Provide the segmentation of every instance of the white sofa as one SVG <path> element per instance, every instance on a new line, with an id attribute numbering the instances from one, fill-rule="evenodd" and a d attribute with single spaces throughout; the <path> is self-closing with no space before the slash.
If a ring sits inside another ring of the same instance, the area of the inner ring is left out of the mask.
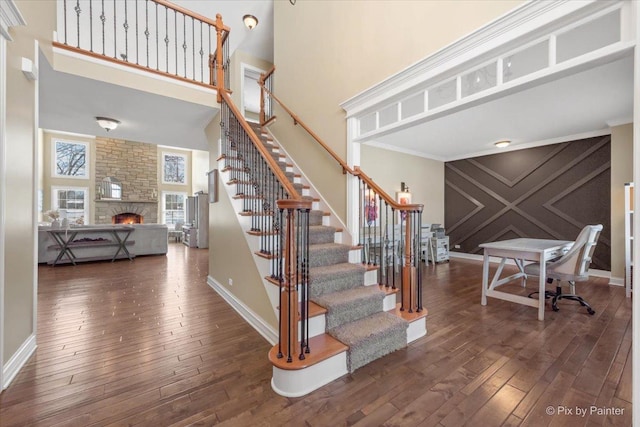
<path id="1" fill-rule="evenodd" d="M 168 229 L 167 225 L 161 224 L 132 224 L 134 230 L 127 240 L 132 243 L 127 245 L 128 250 L 132 256 L 153 255 L 163 255 L 167 253 L 168 247 Z M 56 243 L 47 231 L 50 226 L 42 225 L 38 227 L 38 263 L 50 263 L 54 261 L 59 253 L 59 249 L 55 248 Z M 74 248 L 74 252 L 80 258 L 87 256 L 94 258 L 103 258 L 107 260 L 111 259 L 114 253 L 114 247 L 89 247 L 87 248 Z M 100 228 L 115 227 L 115 225 L 86 225 L 71 228 L 75 229 Z M 99 238 L 112 239 L 111 233 L 97 233 L 91 234 L 91 238 Z M 66 256 L 62 261 L 65 262 Z"/>

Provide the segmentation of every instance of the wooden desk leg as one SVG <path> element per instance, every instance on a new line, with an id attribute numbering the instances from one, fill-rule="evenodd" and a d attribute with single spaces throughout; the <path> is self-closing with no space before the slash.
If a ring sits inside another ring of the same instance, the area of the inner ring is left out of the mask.
<path id="1" fill-rule="evenodd" d="M 489 257 L 485 248 L 483 259 L 483 267 L 482 286 L 482 290 L 481 305 L 487 305 L 487 296 L 486 294 L 489 282 Z"/>
<path id="2" fill-rule="evenodd" d="M 544 255 L 540 261 L 539 289 L 538 300 L 539 301 L 538 312 L 538 318 L 540 321 L 544 320 L 545 305 L 546 271 L 546 261 Z"/>

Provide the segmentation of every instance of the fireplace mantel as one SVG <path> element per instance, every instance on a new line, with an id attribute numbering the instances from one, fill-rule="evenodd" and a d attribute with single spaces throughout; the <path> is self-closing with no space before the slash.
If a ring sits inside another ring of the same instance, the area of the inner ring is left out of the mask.
<path id="1" fill-rule="evenodd" d="M 113 199 L 103 198 L 101 199 L 96 199 L 95 202 L 97 203 L 101 202 L 106 203 L 148 203 L 157 204 L 159 200 L 133 200 Z"/>

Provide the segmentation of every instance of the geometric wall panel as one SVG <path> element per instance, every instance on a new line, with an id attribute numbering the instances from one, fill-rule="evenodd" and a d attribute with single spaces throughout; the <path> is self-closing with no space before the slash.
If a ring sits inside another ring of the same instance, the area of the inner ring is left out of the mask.
<path id="1" fill-rule="evenodd" d="M 591 267 L 603 270 L 610 271 L 610 202 L 611 198 L 610 173 L 611 162 L 610 135 L 454 161 L 445 163 L 445 225 L 452 250 L 468 253 L 482 254 L 479 243 L 522 237 L 569 240 L 573 240 L 586 224 L 602 224 L 604 228 L 600 236 Z"/>

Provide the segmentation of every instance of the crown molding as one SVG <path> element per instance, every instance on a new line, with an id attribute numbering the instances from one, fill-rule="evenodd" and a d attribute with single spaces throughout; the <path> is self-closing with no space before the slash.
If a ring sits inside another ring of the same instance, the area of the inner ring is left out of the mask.
<path id="1" fill-rule="evenodd" d="M 14 0 L 2 0 L 0 3 L 0 35 L 9 41 L 13 41 L 9 33 L 9 28 L 13 26 L 26 25 L 26 22 L 15 4 Z"/>
<path id="2" fill-rule="evenodd" d="M 563 20 L 578 13 L 590 14 L 611 6 L 621 1 L 608 2 L 593 0 L 558 0 L 554 1 L 529 1 L 490 22 L 482 27 L 386 79 L 340 104 L 347 113 L 347 117 L 358 114 L 382 102 L 399 95 L 413 88 L 462 65 L 466 62 L 479 57 L 522 37 L 529 37 L 555 23 L 562 24 Z"/>

